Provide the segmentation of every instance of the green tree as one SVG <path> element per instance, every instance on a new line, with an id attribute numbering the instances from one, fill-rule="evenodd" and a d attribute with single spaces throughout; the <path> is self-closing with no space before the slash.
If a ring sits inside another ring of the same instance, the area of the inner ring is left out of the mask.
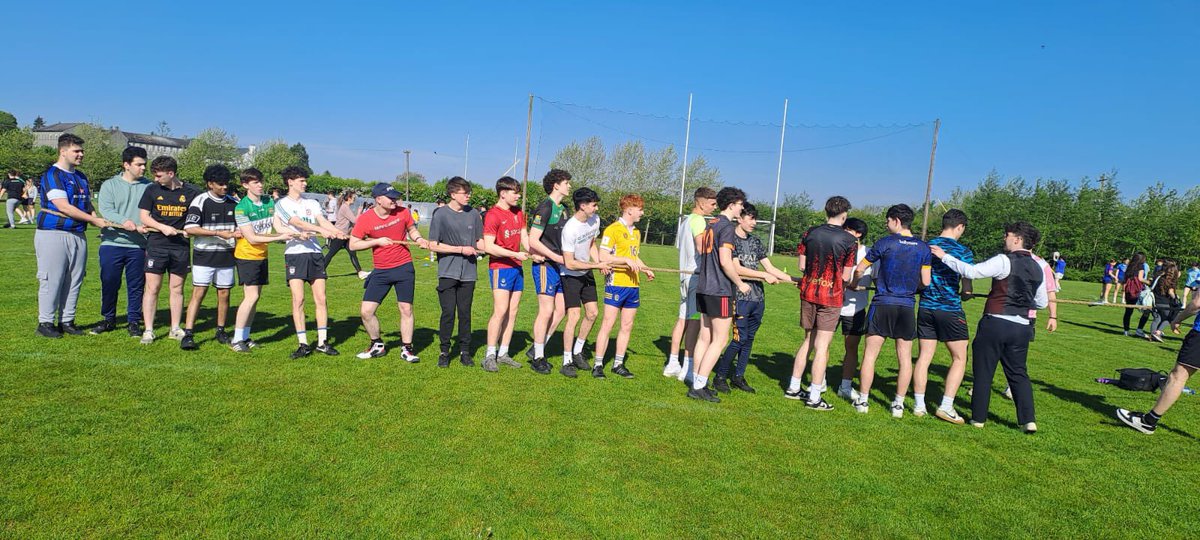
<path id="1" fill-rule="evenodd" d="M 280 173 L 284 169 L 291 166 L 305 166 L 299 157 L 282 141 L 267 141 L 262 144 L 260 148 L 255 154 L 253 160 L 253 166 L 263 173 L 265 182 L 269 185 L 282 185 L 283 183 Z"/>
<path id="2" fill-rule="evenodd" d="M 237 148 L 237 140 L 233 135 L 221 129 L 213 127 L 201 131 L 178 156 L 179 167 L 178 176 L 184 180 L 194 183 L 201 183 L 204 169 L 209 165 L 217 163 L 223 163 L 233 169 L 239 168 L 240 154 Z"/>
<path id="3" fill-rule="evenodd" d="M 45 123 L 44 119 L 40 116 L 39 116 L 35 118 L 33 125 L 34 130 L 35 129 L 39 129 L 45 127 Z"/>
<path id="4" fill-rule="evenodd" d="M 10 113 L 0 110 L 0 132 L 2 132 L 19 129 L 18 123 L 16 117 Z"/>
<path id="5" fill-rule="evenodd" d="M 57 152 L 55 148 L 43 146 L 34 146 L 34 136 L 30 129 L 25 128 L 0 132 L 0 169 L 6 170 L 11 168 L 19 170 L 24 178 L 40 176 L 57 158 Z"/>
<path id="6" fill-rule="evenodd" d="M 120 156 L 124 148 L 116 144 L 117 132 L 94 124 L 83 124 L 74 129 L 75 134 L 84 139 L 85 157 L 78 169 L 86 174 L 93 190 L 98 190 L 101 183 L 122 170 Z"/>
<path id="7" fill-rule="evenodd" d="M 289 151 L 295 155 L 299 161 L 300 166 L 301 166 L 312 171 L 310 164 L 309 155 L 303 144 L 298 142 L 290 147 Z"/>

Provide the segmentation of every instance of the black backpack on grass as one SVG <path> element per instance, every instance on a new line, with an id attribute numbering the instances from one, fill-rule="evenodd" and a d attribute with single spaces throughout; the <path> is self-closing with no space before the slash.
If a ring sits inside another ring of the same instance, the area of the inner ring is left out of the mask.
<path id="1" fill-rule="evenodd" d="M 1159 391 L 1165 384 L 1168 376 L 1163 372 L 1156 371 L 1146 368 L 1125 368 L 1123 369 L 1118 369 L 1119 378 L 1115 385 L 1123 389 L 1135 391 Z"/>

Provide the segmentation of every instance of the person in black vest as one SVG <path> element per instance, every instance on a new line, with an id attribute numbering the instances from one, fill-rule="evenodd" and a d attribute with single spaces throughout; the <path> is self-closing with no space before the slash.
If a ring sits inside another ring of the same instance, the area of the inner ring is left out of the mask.
<path id="1" fill-rule="evenodd" d="M 1026 369 L 1028 349 L 1032 334 L 1029 330 L 1031 310 L 1045 308 L 1049 302 L 1042 261 L 1034 259 L 1030 250 L 1040 241 L 1040 232 L 1028 222 L 1015 222 L 1005 226 L 1005 252 L 977 265 L 963 263 L 937 246 L 931 246 L 932 254 L 964 278 L 977 279 L 991 277 L 993 281 L 972 347 L 972 365 L 977 392 L 972 393 L 972 426 L 983 428 L 990 404 L 992 380 L 998 363 L 1002 366 L 1012 391 L 1019 423 L 1028 434 L 1036 432 L 1032 387 Z"/>

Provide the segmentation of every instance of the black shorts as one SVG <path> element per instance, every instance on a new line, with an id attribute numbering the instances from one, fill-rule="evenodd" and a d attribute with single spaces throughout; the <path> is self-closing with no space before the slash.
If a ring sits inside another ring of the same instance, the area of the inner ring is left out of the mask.
<path id="1" fill-rule="evenodd" d="M 412 263 L 407 263 L 397 267 L 386 269 L 374 269 L 364 282 L 363 302 L 381 303 L 386 298 L 390 290 L 394 289 L 398 302 L 411 304 L 414 300 L 415 284 L 415 270 Z"/>
<path id="2" fill-rule="evenodd" d="M 145 273 L 161 275 L 168 273 L 179 276 L 186 276 L 190 271 L 190 249 L 186 246 L 149 246 L 146 253 L 146 260 L 144 269 Z"/>
<path id="3" fill-rule="evenodd" d="M 577 276 L 565 274 L 561 276 L 565 307 L 570 308 L 578 308 L 587 303 L 596 303 L 598 299 L 596 284 L 594 277 L 593 272 L 589 270 L 583 276 Z"/>
<path id="4" fill-rule="evenodd" d="M 868 311 L 868 322 L 867 335 L 912 341 L 916 336 L 916 323 L 913 308 L 909 307 L 893 305 L 879 305 L 873 302 Z"/>
<path id="5" fill-rule="evenodd" d="M 866 334 L 867 330 L 867 310 L 861 310 L 850 316 L 840 316 L 840 322 L 841 331 L 844 336 L 862 336 Z"/>
<path id="6" fill-rule="evenodd" d="M 956 312 L 933 310 L 919 307 L 917 317 L 917 335 L 919 339 L 928 340 L 936 340 L 940 342 L 949 342 L 969 340 L 969 332 L 964 312 Z"/>
<path id="7" fill-rule="evenodd" d="M 327 275 L 325 266 L 324 259 L 321 253 L 301 253 L 297 254 L 284 254 L 287 280 L 298 279 L 310 283 L 318 279 L 327 279 Z"/>
<path id="8" fill-rule="evenodd" d="M 736 305 L 731 296 L 720 296 L 697 293 L 697 305 L 700 313 L 711 318 L 717 318 L 721 319 L 733 317 L 736 313 Z"/>
<path id="9" fill-rule="evenodd" d="M 235 264 L 240 284 L 244 286 L 248 285 L 253 286 L 263 286 L 268 285 L 269 280 L 268 265 L 267 259 L 257 260 L 235 259 Z"/>
<path id="10" fill-rule="evenodd" d="M 1200 369 L 1200 331 L 1193 329 L 1185 336 L 1177 358 L 1177 363 L 1191 368 Z"/>

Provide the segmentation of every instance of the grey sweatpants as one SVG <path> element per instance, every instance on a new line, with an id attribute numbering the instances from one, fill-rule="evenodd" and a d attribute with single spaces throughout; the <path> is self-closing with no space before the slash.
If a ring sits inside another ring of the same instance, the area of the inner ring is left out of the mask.
<path id="1" fill-rule="evenodd" d="M 14 218 L 14 211 L 20 203 L 20 199 L 11 197 L 6 200 L 6 210 L 7 214 L 8 224 L 15 227 L 16 222 Z"/>
<path id="2" fill-rule="evenodd" d="M 35 232 L 34 244 L 39 284 L 39 323 L 74 322 L 77 302 L 80 290 L 86 272 L 87 250 L 86 239 L 83 233 L 39 229 Z M 61 315 L 56 322 L 56 314 Z"/>

